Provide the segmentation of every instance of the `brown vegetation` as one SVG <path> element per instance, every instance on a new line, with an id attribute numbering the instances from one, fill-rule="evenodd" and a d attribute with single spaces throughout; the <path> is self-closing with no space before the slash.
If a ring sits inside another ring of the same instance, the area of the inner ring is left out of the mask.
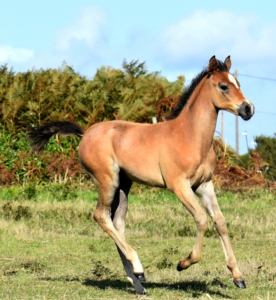
<path id="1" fill-rule="evenodd" d="M 230 190 L 241 191 L 249 189 L 253 187 L 268 187 L 272 189 L 276 189 L 276 185 L 275 182 L 268 181 L 265 177 L 262 171 L 262 167 L 264 162 L 258 152 L 251 152 L 247 166 L 247 168 L 243 167 L 234 152 L 225 145 L 220 139 L 216 138 L 214 141 L 214 149 L 218 158 L 216 169 L 214 175 L 214 181 L 217 188 L 225 190 Z"/>
<path id="2" fill-rule="evenodd" d="M 12 184 L 15 180 L 15 170 L 9 171 L 5 164 L 1 162 L 0 165 L 0 186 L 3 185 L 8 185 Z"/>

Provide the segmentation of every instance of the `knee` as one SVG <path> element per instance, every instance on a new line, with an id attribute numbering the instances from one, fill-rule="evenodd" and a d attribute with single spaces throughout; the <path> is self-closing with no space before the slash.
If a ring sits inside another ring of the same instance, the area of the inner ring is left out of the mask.
<path id="1" fill-rule="evenodd" d="M 208 219 L 206 215 L 204 214 L 203 213 L 200 217 L 195 220 L 196 221 L 196 225 L 198 230 L 201 231 L 205 232 L 208 228 Z"/>

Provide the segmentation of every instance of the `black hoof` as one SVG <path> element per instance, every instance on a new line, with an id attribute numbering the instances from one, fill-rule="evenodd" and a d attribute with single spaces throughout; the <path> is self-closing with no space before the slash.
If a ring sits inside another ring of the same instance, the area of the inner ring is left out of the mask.
<path id="1" fill-rule="evenodd" d="M 246 285 L 243 279 L 237 279 L 239 280 L 234 280 L 235 285 L 239 288 L 244 289 L 246 288 Z"/>
<path id="2" fill-rule="evenodd" d="M 183 269 L 180 264 L 180 261 L 177 266 L 177 271 L 179 271 L 179 272 L 183 270 Z"/>
<path id="3" fill-rule="evenodd" d="M 134 273 L 134 274 L 140 282 L 145 282 L 146 280 L 144 274 L 145 273 Z"/>
<path id="4" fill-rule="evenodd" d="M 145 289 L 141 292 L 136 292 L 137 295 L 147 295 L 147 293 Z"/>

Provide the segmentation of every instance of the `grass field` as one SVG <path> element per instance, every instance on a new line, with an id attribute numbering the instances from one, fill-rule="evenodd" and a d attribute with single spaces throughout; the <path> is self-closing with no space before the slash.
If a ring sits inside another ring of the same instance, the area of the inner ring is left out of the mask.
<path id="1" fill-rule="evenodd" d="M 248 288 L 242 291 L 234 286 L 230 272 L 226 269 L 224 256 L 219 239 L 211 224 L 205 238 L 201 262 L 180 273 L 176 271 L 177 262 L 188 255 L 194 245 L 195 227 L 192 218 L 172 194 L 164 190 L 135 186 L 130 201 L 127 219 L 127 240 L 137 250 L 145 271 L 147 281 L 144 285 L 147 291 L 147 296 L 136 296 L 134 290 L 128 283 L 114 244 L 92 218 L 97 196 L 95 191 L 90 192 L 87 188 L 78 189 L 69 185 L 50 184 L 46 186 L 34 186 L 6 188 L 0 191 L 0 299 L 140 299 L 276 299 L 276 196 L 273 192 L 262 190 L 254 190 L 243 194 L 219 193 L 218 197 L 221 208 L 227 220 L 233 248 Z"/>

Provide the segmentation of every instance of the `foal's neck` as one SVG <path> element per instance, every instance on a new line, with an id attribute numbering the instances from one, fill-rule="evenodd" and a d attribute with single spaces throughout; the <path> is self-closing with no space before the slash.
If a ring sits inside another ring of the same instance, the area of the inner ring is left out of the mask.
<path id="1" fill-rule="evenodd" d="M 202 156 L 207 155 L 212 145 L 218 115 L 218 111 L 213 104 L 208 83 L 207 78 L 204 78 L 199 84 L 192 95 L 180 114 L 176 119 L 181 125 L 185 127 L 184 131 L 188 138 L 192 141 L 196 143 L 198 150 Z"/>

